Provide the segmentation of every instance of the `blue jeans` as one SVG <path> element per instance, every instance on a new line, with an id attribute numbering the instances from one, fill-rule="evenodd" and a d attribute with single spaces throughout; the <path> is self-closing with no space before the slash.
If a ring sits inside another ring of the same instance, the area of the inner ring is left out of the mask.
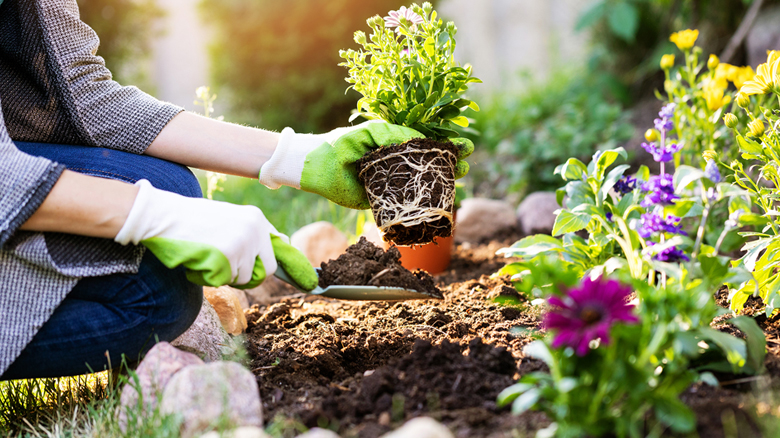
<path id="1" fill-rule="evenodd" d="M 202 288 L 187 281 L 183 267 L 168 270 L 150 251 L 146 251 L 137 274 L 119 274 L 81 279 L 6 372 L 1 376 L 0 380 L 77 375 L 119 366 L 123 355 L 130 364 L 134 363 L 158 341 L 171 341 L 185 331 L 196 318 L 202 303 Z M 89 175 L 125 181 L 133 183 L 141 179 L 148 179 L 154 187 L 192 197 L 203 197 L 196 177 L 184 166 L 151 157 L 101 148 L 16 142 L 17 147 L 28 154 L 45 157 L 65 165 L 68 169 Z"/>

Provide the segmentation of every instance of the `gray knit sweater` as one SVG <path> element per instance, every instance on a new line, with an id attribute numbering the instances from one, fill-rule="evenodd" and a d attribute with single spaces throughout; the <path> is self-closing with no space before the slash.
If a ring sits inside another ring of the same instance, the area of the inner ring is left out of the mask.
<path id="1" fill-rule="evenodd" d="M 51 233 L 31 233 L 17 230 L 38 208 L 64 169 L 62 165 L 20 152 L 11 140 L 104 147 L 141 154 L 181 108 L 161 102 L 133 87 L 124 87 L 113 81 L 101 58 L 95 55 L 100 41 L 93 30 L 80 21 L 76 0 L 4 0 L 0 5 L 0 175 L 0 376 L 30 341 L 81 277 L 137 272 L 142 250 L 132 246 L 123 247 L 110 240 Z"/>

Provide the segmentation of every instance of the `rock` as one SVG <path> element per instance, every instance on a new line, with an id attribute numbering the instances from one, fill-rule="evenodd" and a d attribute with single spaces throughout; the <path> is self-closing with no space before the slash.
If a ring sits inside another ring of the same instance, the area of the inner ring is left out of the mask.
<path id="1" fill-rule="evenodd" d="M 320 221 L 304 226 L 293 234 L 290 240 L 292 245 L 302 251 L 313 266 L 319 267 L 322 262 L 326 262 L 332 259 L 336 259 L 340 254 L 344 253 L 349 244 L 347 237 L 331 223 L 324 221 Z"/>
<path id="2" fill-rule="evenodd" d="M 224 354 L 232 350 L 233 344 L 232 340 L 222 325 L 216 312 L 209 302 L 204 298 L 203 305 L 195 321 L 190 328 L 172 342 L 170 344 L 184 351 L 190 352 L 195 354 L 207 362 L 220 360 Z"/>
<path id="3" fill-rule="evenodd" d="M 223 361 L 186 367 L 172 377 L 164 389 L 160 403 L 160 412 L 164 414 L 176 414 L 182 417 L 181 434 L 182 438 L 188 438 L 206 430 L 218 421 L 225 421 L 232 425 L 262 427 L 263 421 L 262 407 L 257 383 L 253 374 L 238 363 Z"/>
<path id="4" fill-rule="evenodd" d="M 270 305 L 279 301 L 279 297 L 301 293 L 297 289 L 280 280 L 274 276 L 266 278 L 261 285 L 255 288 L 245 290 L 250 305 Z"/>
<path id="5" fill-rule="evenodd" d="M 226 431 L 221 434 L 215 431 L 209 432 L 200 436 L 200 438 L 273 438 L 262 429 L 257 427 L 240 427 L 231 431 Z"/>
<path id="6" fill-rule="evenodd" d="M 550 234 L 552 231 L 556 216 L 554 212 L 561 207 L 558 205 L 555 192 L 535 192 L 528 195 L 517 208 L 517 219 L 519 222 L 523 233 L 528 235 L 538 233 Z"/>
<path id="7" fill-rule="evenodd" d="M 513 207 L 504 201 L 481 198 L 470 198 L 462 201 L 461 206 L 457 212 L 455 235 L 456 242 L 476 242 L 489 237 L 502 230 L 515 226 L 517 221 Z"/>
<path id="8" fill-rule="evenodd" d="M 299 435 L 295 438 L 339 438 L 339 435 L 330 430 L 318 428 L 314 428 L 301 435 Z"/>
<path id="9" fill-rule="evenodd" d="M 237 335 L 243 332 L 247 326 L 247 321 L 241 304 L 237 294 L 233 291 L 234 289 L 227 286 L 223 286 L 218 288 L 210 287 L 204 287 L 203 292 L 206 299 L 213 307 L 217 314 L 222 325 L 227 332 L 232 335 Z"/>
<path id="10" fill-rule="evenodd" d="M 746 38 L 747 59 L 749 64 L 755 69 L 757 65 L 767 62 L 767 50 L 780 50 L 780 6 L 777 5 L 769 7 L 763 8 L 753 25 Z"/>
<path id="11" fill-rule="evenodd" d="M 392 432 L 382 435 L 382 438 L 408 438 L 412 437 L 417 438 L 455 438 L 447 427 L 441 424 L 429 417 L 419 417 L 408 421 L 400 428 Z"/>
<path id="12" fill-rule="evenodd" d="M 242 289 L 237 289 L 232 287 L 226 286 L 227 287 L 236 295 L 243 310 L 244 309 L 248 309 L 250 306 L 246 292 Z"/>
<path id="13" fill-rule="evenodd" d="M 124 386 L 120 399 L 119 420 L 120 428 L 124 431 L 127 425 L 127 410 L 136 408 L 139 402 L 138 388 L 141 392 L 143 403 L 142 412 L 150 413 L 154 411 L 158 398 L 171 378 L 180 370 L 190 365 L 200 365 L 204 363 L 198 356 L 178 349 L 166 342 L 160 342 L 150 349 L 135 371 L 138 378 L 137 386 L 133 380 Z"/>

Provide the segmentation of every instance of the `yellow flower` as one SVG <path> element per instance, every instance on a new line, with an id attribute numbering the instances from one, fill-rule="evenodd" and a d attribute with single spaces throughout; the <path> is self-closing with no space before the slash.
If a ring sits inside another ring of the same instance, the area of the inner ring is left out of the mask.
<path id="1" fill-rule="evenodd" d="M 728 113 L 723 117 L 724 123 L 727 127 L 732 129 L 736 127 L 738 123 L 738 120 L 736 116 L 732 113 Z"/>
<path id="2" fill-rule="evenodd" d="M 763 94 L 776 89 L 780 80 L 778 77 L 778 69 L 780 66 L 780 52 L 776 51 L 769 51 L 767 62 L 758 66 L 756 73 L 753 79 L 745 82 L 739 91 L 747 95 L 759 94 Z"/>
<path id="3" fill-rule="evenodd" d="M 740 89 L 746 82 L 751 80 L 755 78 L 755 73 L 750 65 L 745 67 L 737 68 L 736 74 L 730 79 L 734 84 L 737 89 Z"/>
<path id="4" fill-rule="evenodd" d="M 664 55 L 663 55 L 660 62 L 660 66 L 663 70 L 667 70 L 672 68 L 674 65 L 675 59 L 675 55 L 673 54 L 666 54 Z"/>
<path id="5" fill-rule="evenodd" d="M 712 111 L 716 111 L 731 101 L 731 96 L 728 95 L 724 96 L 724 91 L 728 85 L 726 81 L 711 80 L 703 87 L 703 95 L 707 103 L 708 108 Z"/>
<path id="6" fill-rule="evenodd" d="M 693 47 L 699 35 L 699 30 L 694 30 L 688 29 L 686 30 L 680 31 L 672 34 L 669 39 L 672 42 L 677 46 L 679 50 L 684 51 L 689 49 Z"/>
<path id="7" fill-rule="evenodd" d="M 736 96 L 736 102 L 739 107 L 744 109 L 745 108 L 750 104 L 750 97 L 742 92 L 738 92 Z"/>
<path id="8" fill-rule="evenodd" d="M 659 134 L 657 130 L 653 129 L 649 129 L 645 132 L 644 136 L 645 138 L 648 142 L 653 142 L 658 140 L 659 136 Z"/>
<path id="9" fill-rule="evenodd" d="M 716 55 L 712 54 L 710 54 L 707 64 L 707 66 L 709 70 L 713 70 L 717 68 L 719 64 L 719 59 Z"/>
<path id="10" fill-rule="evenodd" d="M 764 134 L 765 128 L 764 124 L 760 119 L 756 119 L 748 124 L 749 134 L 754 137 L 760 137 Z"/>

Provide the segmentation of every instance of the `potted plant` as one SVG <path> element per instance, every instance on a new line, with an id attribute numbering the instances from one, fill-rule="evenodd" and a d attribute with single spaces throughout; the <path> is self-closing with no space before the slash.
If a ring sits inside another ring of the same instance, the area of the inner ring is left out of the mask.
<path id="1" fill-rule="evenodd" d="M 360 181 L 365 186 L 377 225 L 384 239 L 399 245 L 432 243 L 435 237 L 448 237 L 452 235 L 455 198 L 455 179 L 458 150 L 448 139 L 459 136 L 455 126 L 467 127 L 469 122 L 461 113 L 467 108 L 480 110 L 475 103 L 462 97 L 470 83 L 482 81 L 473 77 L 469 66 L 461 67 L 454 60 L 456 26 L 451 22 L 443 23 L 429 2 L 390 12 L 388 17 L 375 16 L 366 21 L 373 32 L 368 36 L 362 31 L 355 32 L 354 40 L 363 47 L 358 50 L 342 50 L 339 55 L 345 60 L 340 65 L 349 68 L 349 86 L 363 95 L 351 120 L 361 116 L 370 120 L 380 120 L 412 128 L 423 134 L 426 138 L 413 139 L 403 144 L 385 145 L 367 154 L 356 163 Z"/>

